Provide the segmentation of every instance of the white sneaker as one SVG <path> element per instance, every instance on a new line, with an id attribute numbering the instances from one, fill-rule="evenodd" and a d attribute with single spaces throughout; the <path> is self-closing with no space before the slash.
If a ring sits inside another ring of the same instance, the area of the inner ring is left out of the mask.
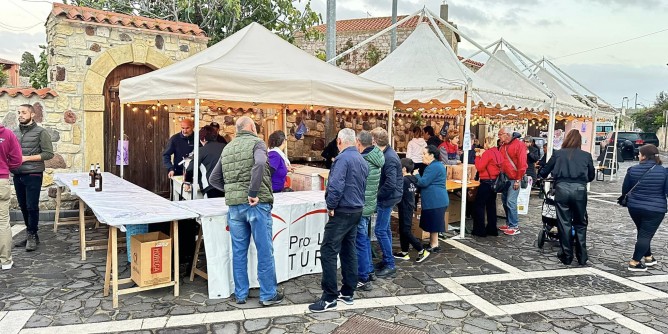
<path id="1" fill-rule="evenodd" d="M 3 270 L 7 270 L 11 269 L 13 265 L 13 261 L 8 262 L 10 263 L 2 264 L 1 269 Z"/>

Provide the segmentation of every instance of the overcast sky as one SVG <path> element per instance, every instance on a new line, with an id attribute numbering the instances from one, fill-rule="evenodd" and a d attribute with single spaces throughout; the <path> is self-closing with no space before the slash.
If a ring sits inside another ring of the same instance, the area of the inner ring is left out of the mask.
<path id="1" fill-rule="evenodd" d="M 635 94 L 638 93 L 638 103 L 650 105 L 659 91 L 668 89 L 668 1 L 662 0 L 590 0 L 586 1 L 570 0 L 448 0 L 450 17 L 462 32 L 482 45 L 487 45 L 502 37 L 533 58 L 546 57 L 615 106 L 620 106 L 623 96 L 629 96 L 633 108 Z M 0 13 L 0 57 L 20 62 L 22 51 L 31 51 L 37 56 L 39 52 L 38 45 L 45 44 L 44 22 L 51 8 L 48 0 L 3 0 L 3 9 Z M 391 15 L 391 0 L 337 0 L 337 19 L 344 19 Z M 398 0 L 399 15 L 412 13 L 424 6 L 437 13 L 443 0 Z M 661 31 L 665 31 L 612 46 L 575 55 L 571 54 Z M 465 57 L 477 50 L 471 43 L 463 41 L 458 52 Z M 312 0 L 312 8 L 326 17 L 326 0 Z M 486 61 L 486 57 L 478 58 L 479 61 Z"/>

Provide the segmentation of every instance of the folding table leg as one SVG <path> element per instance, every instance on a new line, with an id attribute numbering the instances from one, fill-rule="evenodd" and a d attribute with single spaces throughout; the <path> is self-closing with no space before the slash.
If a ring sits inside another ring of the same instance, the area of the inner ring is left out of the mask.
<path id="1" fill-rule="evenodd" d="M 112 255 L 111 252 L 112 247 L 111 243 L 112 239 L 111 235 L 112 227 L 109 228 L 109 233 L 107 249 L 106 265 L 105 270 L 105 274 L 104 291 L 103 296 L 106 297 L 109 295 L 110 280 L 111 268 Z"/>
<path id="2" fill-rule="evenodd" d="M 179 244 L 178 221 L 174 220 L 172 223 L 172 239 L 174 254 L 174 296 L 179 296 L 179 284 L 180 276 L 179 269 L 180 265 L 179 254 Z"/>
<path id="3" fill-rule="evenodd" d="M 85 204 L 83 200 L 79 199 L 79 214 L 80 236 L 80 244 L 81 256 L 81 260 L 84 261 L 86 260 L 86 247 L 85 224 Z"/>
<path id="4" fill-rule="evenodd" d="M 61 190 L 62 192 L 60 185 L 55 188 L 57 189 L 56 194 L 56 207 L 55 211 L 54 228 L 54 233 L 57 233 L 58 226 L 59 222 L 61 201 Z"/>
<path id="5" fill-rule="evenodd" d="M 197 267 L 198 257 L 200 252 L 201 246 L 203 239 L 203 228 L 201 224 L 200 227 L 198 235 L 198 239 L 196 243 L 195 252 L 193 257 L 193 261 L 191 270 L 190 279 L 191 282 L 194 281 L 195 273 L 195 271 Z"/>
<path id="6" fill-rule="evenodd" d="M 112 305 L 114 309 L 118 307 L 118 264 L 117 239 L 117 228 L 114 226 L 109 226 L 111 233 L 111 248 L 112 264 L 111 268 L 112 272 Z"/>

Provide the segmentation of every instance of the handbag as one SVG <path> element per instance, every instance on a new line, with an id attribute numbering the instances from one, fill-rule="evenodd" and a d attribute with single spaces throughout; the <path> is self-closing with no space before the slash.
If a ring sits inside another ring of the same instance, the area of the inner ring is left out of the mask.
<path id="1" fill-rule="evenodd" d="M 628 195 L 632 193 L 632 192 L 637 186 L 640 182 L 650 171 L 656 167 L 656 165 L 654 165 L 654 166 L 644 173 L 641 177 L 631 189 L 626 194 L 622 194 L 617 200 L 618 204 L 623 207 L 627 207 L 628 203 Z"/>
<path id="2" fill-rule="evenodd" d="M 508 188 L 509 184 L 508 182 L 509 180 L 507 175 L 501 171 L 497 177 L 493 182 L 492 186 L 492 190 L 497 193 L 503 192 L 504 191 Z M 501 170 L 500 164 L 494 159 L 497 165 Z M 490 174 L 487 167 L 486 166 L 486 170 L 488 174 L 489 176 Z"/>
<path id="3" fill-rule="evenodd" d="M 522 189 L 526 189 L 528 186 L 528 178 L 526 174 L 524 175 L 523 175 L 520 181 L 520 186 Z M 506 149 L 505 153 L 509 160 L 515 171 L 519 171 L 518 170 L 512 159 L 510 158 Z"/>

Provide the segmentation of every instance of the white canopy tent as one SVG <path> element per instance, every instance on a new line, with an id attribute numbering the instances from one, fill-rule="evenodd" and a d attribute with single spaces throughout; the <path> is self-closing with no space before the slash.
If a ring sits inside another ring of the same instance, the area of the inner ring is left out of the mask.
<path id="1" fill-rule="evenodd" d="M 285 108 L 292 106 L 305 107 L 316 106 L 391 111 L 394 99 L 394 91 L 392 87 L 363 78 L 330 65 L 309 54 L 277 36 L 258 23 L 251 23 L 247 27 L 209 48 L 184 60 L 150 73 L 121 81 L 119 94 L 122 105 L 121 114 L 121 135 L 124 131 L 123 112 L 127 103 L 152 103 L 175 104 L 191 100 L 195 101 L 195 137 L 199 138 L 200 105 L 207 102 L 215 103 L 264 105 Z M 194 180 L 198 180 L 198 168 L 194 168 Z M 194 159 L 198 161 L 198 150 L 194 150 Z M 194 193 L 198 183 L 193 181 Z M 121 177 L 123 174 L 123 165 L 121 165 Z"/>

